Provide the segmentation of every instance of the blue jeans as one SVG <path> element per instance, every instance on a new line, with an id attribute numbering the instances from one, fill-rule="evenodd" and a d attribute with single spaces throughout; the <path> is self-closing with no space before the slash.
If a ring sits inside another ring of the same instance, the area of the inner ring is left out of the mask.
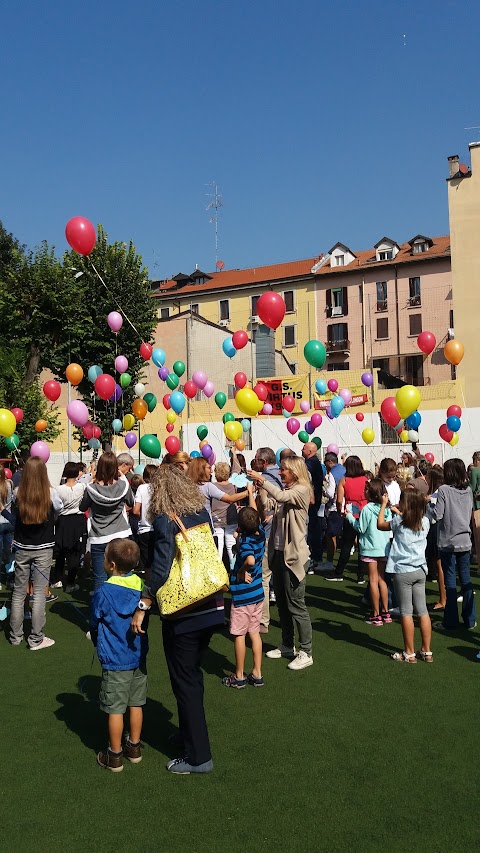
<path id="1" fill-rule="evenodd" d="M 459 620 L 457 600 L 456 574 L 458 570 L 463 598 L 462 609 L 462 619 L 467 628 L 474 627 L 476 620 L 476 614 L 473 590 L 470 573 L 470 551 L 458 552 L 452 552 L 440 551 L 440 557 L 445 579 L 446 593 L 446 602 L 443 623 L 447 629 L 456 629 L 459 625 Z"/>
<path id="2" fill-rule="evenodd" d="M 108 543 L 101 544 L 91 544 L 91 555 L 94 584 L 94 591 L 95 593 L 107 579 L 107 576 L 104 569 L 104 557 L 106 548 Z"/>

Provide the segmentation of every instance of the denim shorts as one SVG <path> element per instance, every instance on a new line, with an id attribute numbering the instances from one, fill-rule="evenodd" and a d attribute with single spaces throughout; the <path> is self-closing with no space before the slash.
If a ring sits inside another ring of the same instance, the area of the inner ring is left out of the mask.
<path id="1" fill-rule="evenodd" d="M 124 671 L 102 670 L 102 679 L 99 696 L 100 709 L 108 714 L 124 714 L 127 708 L 142 706 L 146 703 L 147 687 L 147 674 L 145 665 L 137 669 Z"/>

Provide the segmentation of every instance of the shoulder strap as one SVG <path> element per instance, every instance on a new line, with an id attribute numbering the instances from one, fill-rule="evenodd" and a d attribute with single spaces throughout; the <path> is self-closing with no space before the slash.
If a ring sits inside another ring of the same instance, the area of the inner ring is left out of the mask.
<path id="1" fill-rule="evenodd" d="M 186 533 L 186 529 L 178 515 L 174 514 L 172 517 L 173 521 L 176 523 L 180 530 L 185 541 L 186 542 L 188 542 L 188 538 Z"/>

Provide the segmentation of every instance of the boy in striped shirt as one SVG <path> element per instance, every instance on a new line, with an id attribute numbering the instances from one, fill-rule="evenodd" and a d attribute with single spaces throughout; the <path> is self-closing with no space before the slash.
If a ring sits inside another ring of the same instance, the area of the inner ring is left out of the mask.
<path id="1" fill-rule="evenodd" d="M 264 683 L 261 673 L 262 643 L 260 632 L 260 622 L 262 613 L 264 594 L 262 583 L 262 560 L 265 552 L 266 534 L 254 501 L 252 486 L 249 490 L 250 505 L 240 510 L 238 517 L 238 535 L 235 567 L 230 576 L 230 590 L 232 598 L 230 632 L 234 639 L 236 671 L 223 679 L 222 683 L 227 687 L 242 688 L 249 684 L 255 687 L 261 687 Z M 246 677 L 244 673 L 246 647 L 245 638 L 246 634 L 250 637 L 253 655 L 253 671 Z"/>

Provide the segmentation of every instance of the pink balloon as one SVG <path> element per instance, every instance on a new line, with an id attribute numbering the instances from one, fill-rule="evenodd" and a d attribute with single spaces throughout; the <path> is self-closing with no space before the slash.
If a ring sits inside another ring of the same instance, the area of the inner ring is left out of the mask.
<path id="1" fill-rule="evenodd" d="M 129 449 L 133 448 L 137 441 L 137 436 L 136 434 L 132 432 L 128 432 L 125 436 L 125 443 L 128 449 Z"/>
<path id="2" fill-rule="evenodd" d="M 208 460 L 208 464 L 211 466 L 213 466 L 214 465 L 216 460 L 216 455 L 213 451 Z"/>
<path id="3" fill-rule="evenodd" d="M 321 414 L 317 412 L 314 412 L 311 417 L 310 420 L 315 429 L 321 425 L 323 419 Z"/>
<path id="4" fill-rule="evenodd" d="M 89 413 L 86 405 L 80 400 L 72 400 L 66 407 L 67 416 L 72 423 L 77 426 L 80 427 L 84 426 L 89 420 Z"/>
<path id="5" fill-rule="evenodd" d="M 309 401 L 303 399 L 300 403 L 300 408 L 303 413 L 306 414 L 308 413 L 310 409 L 310 405 Z"/>
<path id="6" fill-rule="evenodd" d="M 36 441 L 31 445 L 30 450 L 30 456 L 36 456 L 43 460 L 46 464 L 50 456 L 50 449 L 47 443 L 40 441 Z"/>
<path id="7" fill-rule="evenodd" d="M 265 403 L 262 410 L 262 413 L 266 415 L 271 415 L 273 410 L 273 408 L 271 404 L 269 403 Z"/>
<path id="8" fill-rule="evenodd" d="M 215 390 L 215 388 L 214 383 L 209 380 L 207 380 L 203 388 L 203 392 L 207 398 L 210 398 L 213 394 Z"/>
<path id="9" fill-rule="evenodd" d="M 128 368 L 128 359 L 122 355 L 118 355 L 115 360 L 115 367 L 118 373 L 122 374 L 126 372 Z"/>
<path id="10" fill-rule="evenodd" d="M 333 379 L 328 380 L 327 385 L 328 389 L 333 393 L 337 391 L 338 387 L 338 382 L 336 379 L 332 378 Z"/>
<path id="11" fill-rule="evenodd" d="M 192 381 L 193 381 L 199 390 L 203 389 L 208 381 L 206 373 L 200 370 L 194 373 L 192 377 Z"/>
<path id="12" fill-rule="evenodd" d="M 300 423 L 298 419 L 294 417 L 287 419 L 287 429 L 291 435 L 293 435 L 298 431 L 300 427 Z"/>
<path id="13" fill-rule="evenodd" d="M 327 452 L 329 453 L 333 453 L 338 456 L 339 450 L 338 446 L 334 443 L 330 443 L 327 447 Z"/>
<path id="14" fill-rule="evenodd" d="M 349 389 L 343 389 L 339 391 L 339 396 L 343 398 L 344 402 L 347 407 L 350 403 L 352 399 L 352 395 Z"/>
<path id="15" fill-rule="evenodd" d="M 117 333 L 119 332 L 123 325 L 123 318 L 121 314 L 117 311 L 113 311 L 108 314 L 107 318 L 107 322 L 111 330 Z"/>

